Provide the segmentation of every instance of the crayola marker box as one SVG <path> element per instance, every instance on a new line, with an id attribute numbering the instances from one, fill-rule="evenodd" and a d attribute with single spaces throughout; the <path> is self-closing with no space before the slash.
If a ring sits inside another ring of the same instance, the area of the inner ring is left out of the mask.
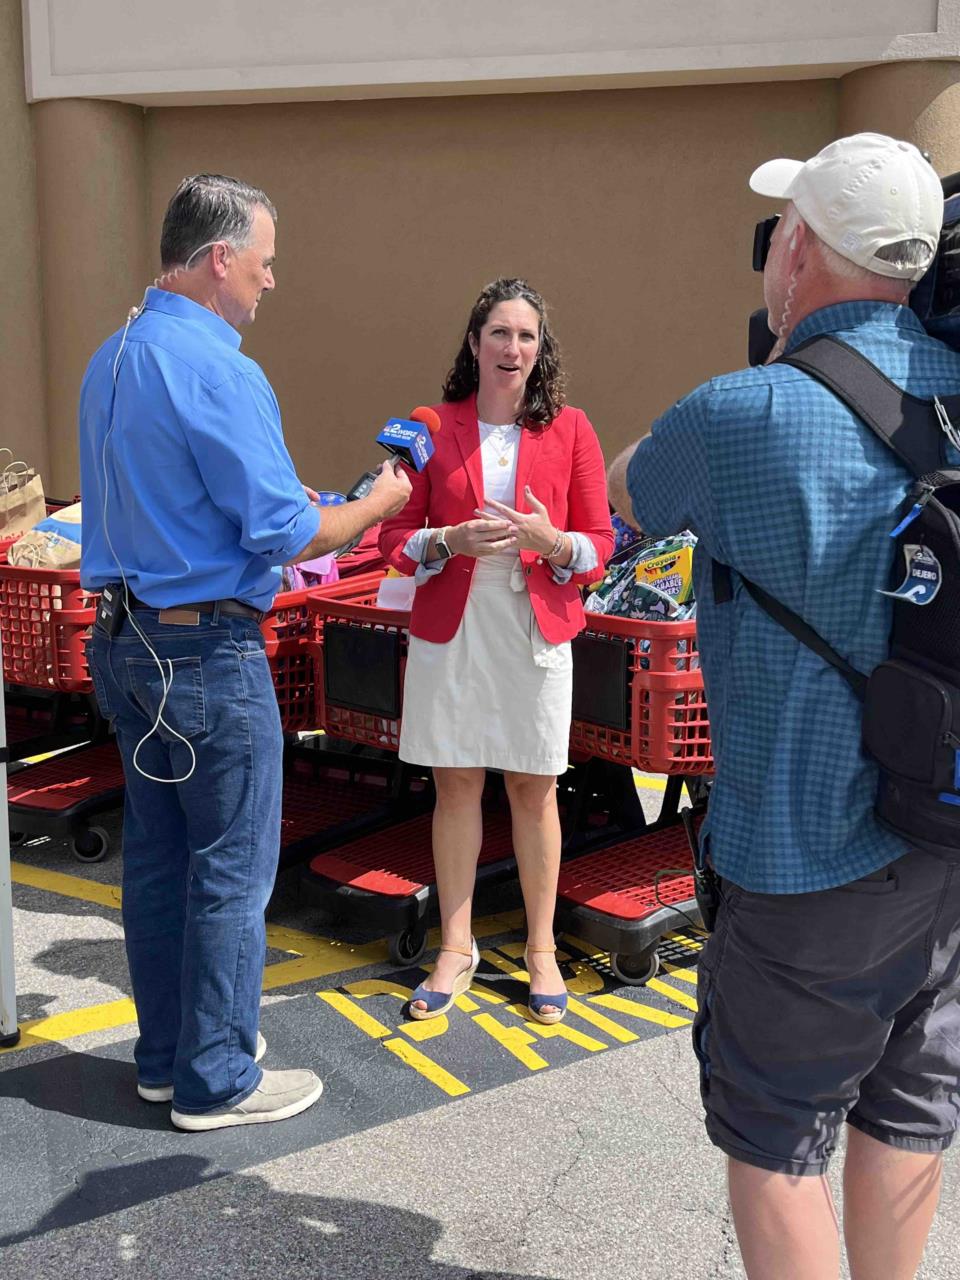
<path id="1" fill-rule="evenodd" d="M 667 594 L 679 604 L 686 603 L 692 596 L 692 569 L 693 547 L 678 545 L 671 549 L 663 550 L 650 558 L 636 563 L 635 576 L 637 583 L 652 586 Z"/>

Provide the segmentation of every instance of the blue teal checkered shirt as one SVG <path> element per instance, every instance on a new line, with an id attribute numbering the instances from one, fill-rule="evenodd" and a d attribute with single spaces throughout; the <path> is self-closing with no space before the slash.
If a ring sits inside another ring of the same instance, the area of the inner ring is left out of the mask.
<path id="1" fill-rule="evenodd" d="M 700 536 L 695 562 L 699 637 L 718 770 L 706 825 L 713 862 L 720 874 L 755 892 L 809 892 L 849 882 L 900 856 L 908 846 L 881 826 L 872 812 L 878 772 L 861 750 L 861 705 L 838 673 L 761 612 L 734 575 L 735 600 L 716 606 L 711 589 L 710 557 L 732 566 L 797 612 L 855 667 L 866 674 L 887 655 L 892 604 L 878 592 L 887 586 L 895 547 L 888 535 L 899 519 L 911 477 L 901 463 L 833 394 L 805 373 L 776 363 L 719 377 L 699 386 L 658 420 L 629 463 L 628 484 L 637 520 L 647 533 L 662 536 L 687 527 Z M 899 385 L 919 397 L 960 394 L 960 355 L 927 335 L 910 309 L 885 303 L 857 302 L 826 307 L 803 320 L 791 336 L 787 351 L 815 334 L 830 333 L 857 348 Z"/>

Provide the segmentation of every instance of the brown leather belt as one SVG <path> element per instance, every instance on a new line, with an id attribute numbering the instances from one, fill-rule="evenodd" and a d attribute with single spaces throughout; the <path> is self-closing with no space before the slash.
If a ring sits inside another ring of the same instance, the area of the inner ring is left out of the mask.
<path id="1" fill-rule="evenodd" d="M 180 605 L 159 607 L 148 604 L 137 597 L 128 588 L 127 597 L 131 608 L 158 610 L 158 621 L 164 624 L 177 625 L 198 625 L 200 615 L 218 610 L 221 615 L 244 616 L 260 622 L 265 615 L 246 603 L 233 599 L 225 599 L 217 601 L 190 602 Z"/>

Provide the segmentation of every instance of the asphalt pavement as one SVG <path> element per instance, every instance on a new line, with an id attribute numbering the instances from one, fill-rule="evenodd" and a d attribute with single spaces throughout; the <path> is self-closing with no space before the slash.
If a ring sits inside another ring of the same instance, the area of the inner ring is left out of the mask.
<path id="1" fill-rule="evenodd" d="M 686 929 L 663 943 L 660 976 L 648 987 L 623 987 L 595 951 L 573 938 L 563 941 L 564 966 L 574 1009 L 560 1029 L 534 1027 L 522 1017 L 521 923 L 515 889 L 501 888 L 478 911 L 483 962 L 473 992 L 439 1025 L 405 1023 L 401 1003 L 425 970 L 391 964 L 383 939 L 333 930 L 299 894 L 297 871 L 284 872 L 270 914 L 270 947 L 261 1026 L 268 1043 L 265 1067 L 312 1066 L 326 1081 L 323 1099 L 301 1117 L 272 1125 L 188 1135 L 171 1128 L 166 1108 L 138 1100 L 131 1054 L 134 1032 L 119 913 L 119 857 L 81 867 L 60 841 L 37 839 L 15 851 L 14 890 L 21 1046 L 0 1056 L 0 1274 L 7 1278 L 209 1277 L 476 1280 L 645 1280 L 743 1276 L 725 1199 L 722 1160 L 703 1136 L 695 1061 L 689 1045 L 699 939 Z M 960 1168 L 950 1152 L 943 1203 L 920 1275 L 923 1280 L 957 1280 L 960 1232 Z M 113 813 L 102 823 L 116 839 L 119 818 Z"/>

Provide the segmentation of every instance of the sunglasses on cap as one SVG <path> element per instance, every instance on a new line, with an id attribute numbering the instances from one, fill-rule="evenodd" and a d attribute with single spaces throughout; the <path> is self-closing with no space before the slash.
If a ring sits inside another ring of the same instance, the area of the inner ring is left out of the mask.
<path id="1" fill-rule="evenodd" d="M 774 215 L 757 223 L 755 230 L 753 245 L 753 270 L 763 273 L 769 252 L 772 234 L 780 219 L 780 215 Z"/>

